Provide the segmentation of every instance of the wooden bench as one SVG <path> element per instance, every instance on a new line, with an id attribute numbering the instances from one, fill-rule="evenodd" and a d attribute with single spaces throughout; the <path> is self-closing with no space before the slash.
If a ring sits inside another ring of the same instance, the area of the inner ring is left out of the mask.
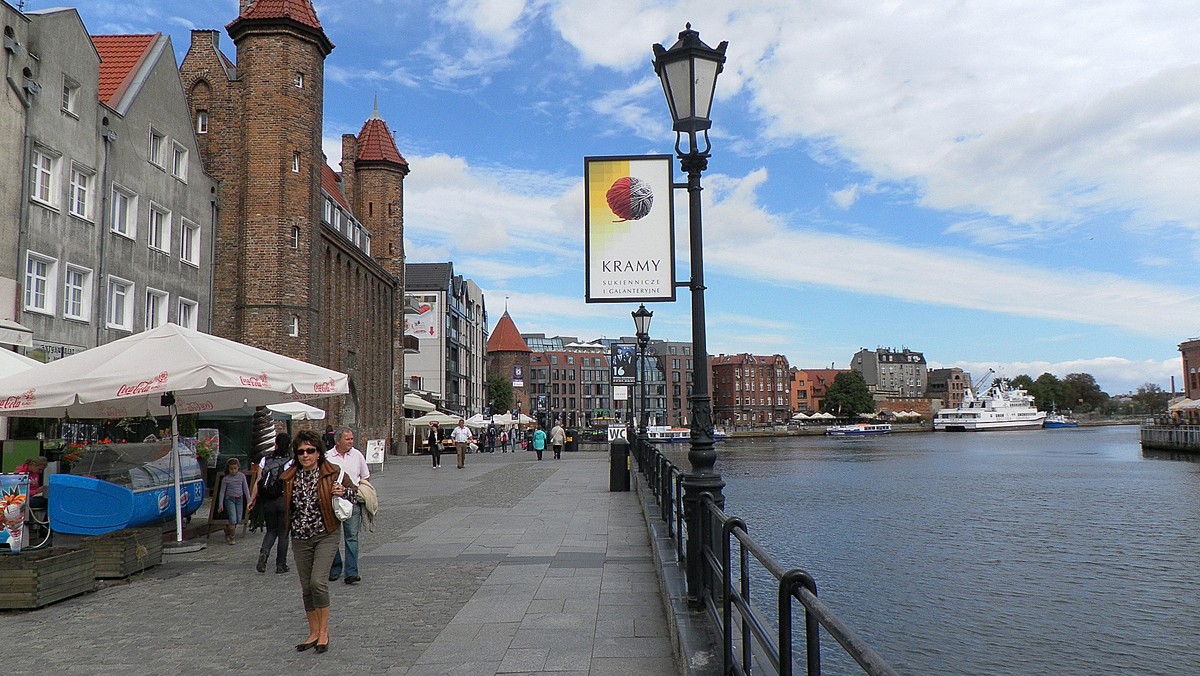
<path id="1" fill-rule="evenodd" d="M 72 549 L 53 547 L 48 549 L 27 551 L 17 554 L 0 556 L 0 609 L 35 609 L 95 589 L 95 554 L 89 549 Z"/>

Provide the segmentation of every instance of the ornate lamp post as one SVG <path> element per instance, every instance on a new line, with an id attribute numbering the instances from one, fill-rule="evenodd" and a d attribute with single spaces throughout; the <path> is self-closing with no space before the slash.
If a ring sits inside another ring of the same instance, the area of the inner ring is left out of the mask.
<path id="1" fill-rule="evenodd" d="M 640 304 L 638 309 L 631 314 L 635 324 L 638 353 L 638 366 L 636 372 L 640 380 L 640 409 L 637 438 L 637 455 L 640 461 L 648 440 L 647 435 L 648 413 L 646 405 L 646 384 L 645 351 L 649 341 L 649 327 L 654 313 L 646 309 L 644 304 Z"/>
<path id="2" fill-rule="evenodd" d="M 692 471 L 683 477 L 685 515 L 688 531 L 686 547 L 688 600 L 691 607 L 698 608 L 703 604 L 702 518 L 701 497 L 708 493 L 719 507 L 724 508 L 723 480 L 714 469 L 716 454 L 714 443 L 705 318 L 700 174 L 706 169 L 711 146 L 708 136 L 711 121 L 709 117 L 717 77 L 723 68 L 727 43 L 722 41 L 715 50 L 702 42 L 689 23 L 669 50 L 658 44 L 653 45 L 655 71 L 660 78 L 673 120 L 676 141 L 675 148 L 682 170 L 688 176 L 690 252 L 690 287 L 692 304 L 692 392 L 689 399 L 691 413 L 689 463 Z M 703 133 L 703 150 L 699 145 L 698 136 Z M 686 150 L 682 143 L 685 134 L 687 139 Z"/>

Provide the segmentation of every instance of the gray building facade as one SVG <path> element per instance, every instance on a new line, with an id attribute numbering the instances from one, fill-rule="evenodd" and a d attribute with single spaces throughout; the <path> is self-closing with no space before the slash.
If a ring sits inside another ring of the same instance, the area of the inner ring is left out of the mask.
<path id="1" fill-rule="evenodd" d="M 877 396 L 886 397 L 925 397 L 927 385 L 927 363 L 922 353 L 903 348 L 899 350 L 881 347 L 873 351 L 862 348 L 851 358 L 851 369 L 861 373 L 870 391 Z"/>
<path id="2" fill-rule="evenodd" d="M 19 322 L 33 331 L 32 356 L 48 361 L 169 322 L 208 332 L 211 318 L 212 246 L 217 184 L 201 167 L 194 124 L 187 107 L 171 43 L 165 35 L 90 36 L 75 9 L 58 9 L 20 14 L 5 6 L 6 35 L 11 22 L 25 25 L 25 42 L 12 46 L 6 41 L 5 57 L 36 86 L 27 88 L 22 151 L 14 175 L 22 175 L 17 238 L 3 238 L 4 271 L 15 261 Z M 15 125 L 6 118 L 0 125 L 7 135 L 0 142 L 9 145 Z M 9 118 L 14 106 L 7 102 L 1 113 Z"/>

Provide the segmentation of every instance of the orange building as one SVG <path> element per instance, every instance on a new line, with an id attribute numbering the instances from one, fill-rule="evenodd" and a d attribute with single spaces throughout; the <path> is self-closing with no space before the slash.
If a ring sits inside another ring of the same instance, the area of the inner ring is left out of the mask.
<path id="1" fill-rule="evenodd" d="M 803 412 L 808 413 L 820 411 L 828 388 L 839 373 L 849 372 L 845 369 L 801 369 L 795 368 L 791 370 L 790 393 L 791 412 Z"/>

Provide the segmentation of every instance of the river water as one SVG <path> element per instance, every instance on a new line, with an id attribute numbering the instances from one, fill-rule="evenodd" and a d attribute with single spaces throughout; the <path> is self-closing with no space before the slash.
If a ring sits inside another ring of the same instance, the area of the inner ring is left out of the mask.
<path id="1" fill-rule="evenodd" d="M 801 567 L 816 577 L 819 594 L 896 669 L 903 674 L 1200 674 L 1200 463 L 1142 456 L 1135 426 L 986 433 L 910 433 L 861 438 L 798 437 L 731 440 L 718 444 L 718 469 L 726 480 L 727 513 L 745 518 L 751 531 L 786 568 Z M 822 654 L 826 673 L 857 673 L 825 633 Z M 756 581 L 756 602 L 771 602 L 773 589 Z"/>

